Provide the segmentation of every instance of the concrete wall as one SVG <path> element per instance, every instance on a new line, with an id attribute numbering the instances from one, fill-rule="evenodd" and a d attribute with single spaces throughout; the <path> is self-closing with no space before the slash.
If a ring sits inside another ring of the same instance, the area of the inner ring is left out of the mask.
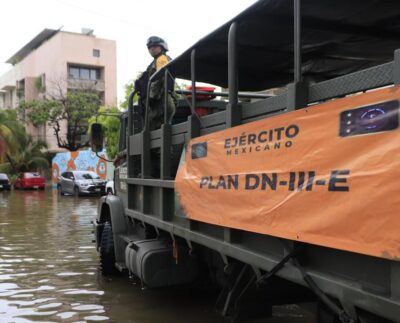
<path id="1" fill-rule="evenodd" d="M 73 152 L 69 152 L 59 153 L 55 155 L 52 161 L 52 181 L 54 186 L 58 183 L 58 179 L 61 174 L 66 171 L 79 170 L 88 170 L 96 172 L 100 177 L 101 179 L 108 180 L 112 180 L 114 173 L 114 166 L 111 162 L 107 162 L 103 160 L 96 156 L 96 154 L 90 150 L 84 150 Z M 104 150 L 98 154 L 103 158 L 107 158 L 106 151 Z"/>
<path id="2" fill-rule="evenodd" d="M 25 100 L 31 100 L 41 97 L 35 81 L 44 74 L 46 94 L 53 94 L 57 95 L 61 91 L 64 95 L 68 89 L 68 65 L 73 65 L 98 68 L 102 70 L 100 85 L 94 88 L 104 91 L 104 104 L 107 106 L 117 105 L 116 63 L 116 41 L 97 38 L 93 36 L 76 33 L 64 32 L 58 32 L 52 37 L 44 42 L 20 61 L 14 65 L 12 69 L 0 77 L 0 108 L 14 108 L 18 105 L 19 101 L 17 94 L 17 82 L 24 80 L 25 84 L 24 90 Z M 53 130 L 47 126 L 42 129 L 35 129 L 31 126 L 28 126 L 28 131 L 35 137 L 44 136 L 48 142 L 49 150 L 55 151 L 58 149 Z M 93 49 L 98 49 L 100 52 L 100 57 L 93 57 Z M 64 124 L 62 131 L 64 134 L 66 129 Z"/>

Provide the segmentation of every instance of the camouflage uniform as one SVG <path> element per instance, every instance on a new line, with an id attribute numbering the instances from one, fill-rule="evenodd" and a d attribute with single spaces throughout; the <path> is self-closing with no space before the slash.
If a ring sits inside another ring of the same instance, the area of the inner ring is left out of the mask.
<path id="1" fill-rule="evenodd" d="M 150 130 L 159 129 L 164 122 L 164 95 L 165 87 L 164 83 L 165 77 L 163 76 L 156 80 L 150 83 L 149 96 L 149 126 Z M 153 62 L 149 65 L 146 71 L 150 77 L 156 72 L 169 62 L 171 58 L 163 53 L 154 58 Z M 173 91 L 173 83 L 168 87 L 172 87 L 167 96 L 167 123 L 171 124 L 172 119 L 175 112 L 176 103 L 175 98 Z"/>

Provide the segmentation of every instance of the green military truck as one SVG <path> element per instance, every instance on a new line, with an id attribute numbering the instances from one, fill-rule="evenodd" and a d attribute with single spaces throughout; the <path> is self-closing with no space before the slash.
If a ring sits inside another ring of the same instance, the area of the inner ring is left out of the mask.
<path id="1" fill-rule="evenodd" d="M 116 270 L 127 271 L 149 288 L 188 284 L 206 276 L 209 283 L 221 288 L 215 307 L 225 316 L 235 316 L 247 295 L 262 290 L 255 303 L 270 314 L 272 305 L 313 300 L 317 303 L 319 322 L 400 322 L 400 184 L 399 112 L 400 90 L 400 7 L 399 1 L 351 0 L 308 1 L 292 0 L 260 0 L 237 16 L 199 41 L 153 76 L 149 81 L 173 78 L 190 80 L 192 85 L 189 93 L 182 91 L 176 114 L 171 124 L 164 123 L 160 129 L 149 131 L 148 104 L 142 114 L 131 98 L 128 111 L 121 118 L 120 152 L 115 173 L 115 195 L 101 197 L 94 225 L 102 272 L 107 275 Z M 204 82 L 229 90 L 219 93 L 201 92 L 197 82 Z M 93 128 L 93 147 L 101 149 L 101 127 Z"/>

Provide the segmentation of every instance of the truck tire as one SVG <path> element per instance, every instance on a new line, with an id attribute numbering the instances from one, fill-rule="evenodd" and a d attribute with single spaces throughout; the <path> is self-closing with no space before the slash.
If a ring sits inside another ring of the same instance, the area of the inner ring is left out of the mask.
<path id="1" fill-rule="evenodd" d="M 100 257 L 101 273 L 104 275 L 110 275 L 116 272 L 115 264 L 115 256 L 113 236 L 112 228 L 109 222 L 105 222 L 103 230 L 101 237 L 100 246 Z"/>

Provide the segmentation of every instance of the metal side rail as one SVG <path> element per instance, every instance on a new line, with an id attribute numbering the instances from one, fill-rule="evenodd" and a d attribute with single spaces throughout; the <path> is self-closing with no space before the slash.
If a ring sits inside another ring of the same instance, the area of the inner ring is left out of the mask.
<path id="1" fill-rule="evenodd" d="M 333 276 L 322 272 L 314 271 L 304 267 L 303 270 L 319 287 L 323 292 L 338 299 L 343 303 L 352 305 L 345 309 L 350 314 L 355 311 L 355 307 L 369 311 L 373 310 L 373 312 L 396 322 L 400 317 L 400 299 L 395 299 L 372 293 L 363 289 L 354 281 L 350 280 L 346 280 L 338 276 Z M 175 235 L 217 251 L 226 256 L 229 256 L 245 263 L 251 264 L 263 270 L 270 271 L 282 260 L 275 257 L 269 257 L 242 247 L 240 244 L 228 243 L 201 233 L 192 231 L 187 228 L 165 221 L 163 221 L 151 215 L 144 214 L 130 209 L 125 209 L 125 214 L 133 218 L 151 225 Z M 308 285 L 304 280 L 303 275 L 295 265 L 291 263 L 287 263 L 276 275 L 280 277 L 307 287 Z"/>

